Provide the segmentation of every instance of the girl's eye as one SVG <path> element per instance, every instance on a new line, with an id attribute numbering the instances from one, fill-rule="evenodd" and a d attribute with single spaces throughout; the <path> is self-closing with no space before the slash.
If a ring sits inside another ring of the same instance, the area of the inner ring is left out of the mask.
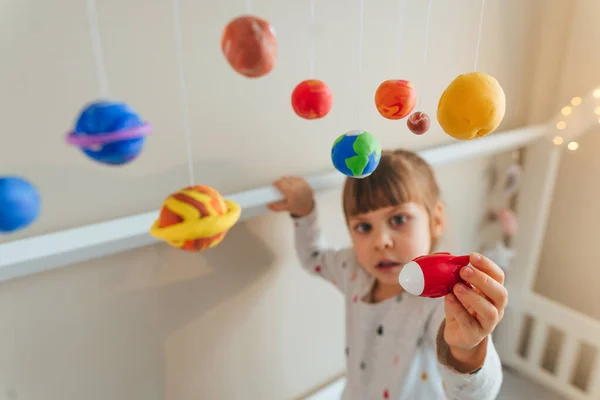
<path id="1" fill-rule="evenodd" d="M 397 225 L 401 225 L 407 222 L 408 219 L 409 218 L 404 215 L 398 215 L 391 218 L 391 225 L 393 226 Z"/>
<path id="2" fill-rule="evenodd" d="M 366 223 L 360 223 L 356 225 L 355 229 L 356 231 L 361 233 L 365 233 L 371 230 L 371 225 Z"/>

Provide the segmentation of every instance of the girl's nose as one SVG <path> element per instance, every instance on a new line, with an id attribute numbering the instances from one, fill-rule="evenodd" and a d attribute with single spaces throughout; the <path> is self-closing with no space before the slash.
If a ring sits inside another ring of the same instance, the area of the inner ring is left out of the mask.
<path id="1" fill-rule="evenodd" d="M 394 243 L 393 242 L 393 238 L 390 231 L 386 229 L 381 229 L 380 231 L 376 232 L 375 239 L 375 248 L 378 250 L 386 249 L 388 248 L 392 248 Z"/>

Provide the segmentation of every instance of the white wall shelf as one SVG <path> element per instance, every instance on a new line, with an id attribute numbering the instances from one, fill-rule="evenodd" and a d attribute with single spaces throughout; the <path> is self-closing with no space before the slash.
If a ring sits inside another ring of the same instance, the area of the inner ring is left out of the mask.
<path id="1" fill-rule="evenodd" d="M 149 234 L 149 229 L 158 215 L 159 210 L 112 220 L 0 244 L 0 282 L 32 274 L 153 244 L 159 241 Z M 421 156 L 434 166 L 510 151 L 522 147 L 552 131 L 548 124 L 539 124 L 494 134 L 484 138 L 470 141 L 460 141 L 418 152 Z M 225 196 L 241 205 L 243 211 L 240 221 L 269 212 L 265 205 L 280 198 L 279 194 L 271 185 Z M 335 171 L 308 177 L 307 180 L 316 192 L 342 186 L 345 176 Z"/>

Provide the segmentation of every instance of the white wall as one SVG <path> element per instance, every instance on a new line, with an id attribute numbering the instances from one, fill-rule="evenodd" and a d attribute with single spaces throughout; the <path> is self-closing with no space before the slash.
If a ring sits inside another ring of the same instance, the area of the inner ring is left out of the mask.
<path id="1" fill-rule="evenodd" d="M 327 284 L 310 278 L 298 267 L 292 248 L 289 223 L 284 216 L 264 216 L 236 226 L 220 246 L 201 254 L 181 253 L 162 244 L 0 284 L 0 398 L 61 400 L 80 399 L 291 399 L 344 370 L 342 298 Z M 127 168 L 113 169 L 95 165 L 61 142 L 79 106 L 96 95 L 96 84 L 82 1 L 66 0 L 51 2 L 0 0 L 0 88 L 0 108 L 4 110 L 0 152 L 0 173 L 20 173 L 33 179 L 43 192 L 45 211 L 38 224 L 4 241 L 157 208 L 166 194 L 187 184 L 169 1 L 98 1 L 110 84 L 116 97 L 128 100 L 158 127 L 141 158 Z M 289 95 L 296 82 L 307 77 L 308 2 L 254 1 L 254 12 L 266 17 L 276 26 L 281 52 L 276 72 L 257 82 L 234 76 L 217 50 L 220 31 L 229 18 L 244 11 L 244 2 L 185 1 L 182 5 L 186 65 L 194 129 L 193 145 L 197 179 L 226 193 L 265 184 L 281 174 L 310 173 L 330 168 L 328 153 L 332 140 L 340 133 L 356 127 L 354 108 L 355 94 L 358 2 L 337 1 L 317 2 L 319 29 L 317 73 L 334 90 L 334 107 L 328 119 L 311 123 L 297 119 L 290 111 Z M 377 134 L 385 146 L 420 148 L 452 140 L 434 127 L 425 137 L 412 136 L 401 123 L 383 120 L 376 112 L 371 98 L 381 80 L 397 77 L 420 81 L 423 35 L 427 1 L 408 0 L 402 59 L 396 56 L 397 1 L 379 2 L 365 1 L 365 43 L 361 125 Z M 479 68 L 496 76 L 506 90 L 508 107 L 503 129 L 525 124 L 530 102 L 527 97 L 534 58 L 530 38 L 539 27 L 536 15 L 542 0 L 487 0 Z M 455 75 L 473 69 L 479 3 L 472 0 L 434 0 L 423 108 L 433 116 L 440 93 Z M 469 252 L 477 241 L 480 216 L 484 213 L 486 158 L 438 170 L 450 211 L 449 250 Z M 337 190 L 319 197 L 326 231 L 334 243 L 347 243 Z M 222 150 L 234 140 L 241 148 Z M 291 136 L 298 154 L 289 153 Z M 33 137 L 40 146 L 30 146 Z"/>
<path id="2" fill-rule="evenodd" d="M 584 136 L 576 140 L 580 145 L 576 152 L 565 151 L 562 156 L 546 233 L 542 250 L 535 288 L 538 292 L 597 319 L 600 319 L 600 307 L 597 302 L 591 301 L 590 294 L 596 291 L 595 283 L 600 280 L 600 273 L 595 261 L 598 239 L 598 227 L 600 223 L 600 190 L 597 183 L 600 170 L 597 150 L 600 146 L 600 127 L 592 129 Z M 600 67 L 600 54 L 594 44 L 600 40 L 600 29 L 598 22 L 600 3 L 592 0 L 580 0 L 573 3 L 572 17 L 562 72 L 555 101 L 557 110 L 568 103 L 573 96 L 583 97 L 600 84 L 600 78 L 597 72 Z M 587 105 L 591 115 L 594 106 Z"/>

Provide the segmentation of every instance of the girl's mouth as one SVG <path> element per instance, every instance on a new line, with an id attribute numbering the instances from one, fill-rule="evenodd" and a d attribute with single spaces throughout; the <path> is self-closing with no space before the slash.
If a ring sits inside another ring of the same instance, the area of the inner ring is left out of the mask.
<path id="1" fill-rule="evenodd" d="M 387 270 L 399 267 L 401 264 L 395 261 L 391 260 L 382 260 L 375 266 L 379 269 L 383 270 Z"/>

